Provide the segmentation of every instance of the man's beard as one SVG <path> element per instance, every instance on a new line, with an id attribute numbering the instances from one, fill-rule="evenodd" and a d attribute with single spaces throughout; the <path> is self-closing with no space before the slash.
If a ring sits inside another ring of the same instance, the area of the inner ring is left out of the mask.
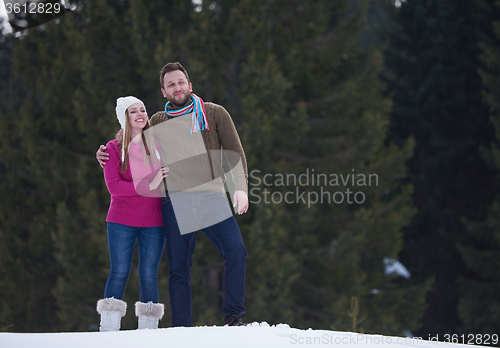
<path id="1" fill-rule="evenodd" d="M 168 100 L 172 103 L 171 104 L 177 107 L 181 107 L 185 105 L 188 100 L 189 100 L 191 96 L 189 93 L 188 95 L 184 95 L 186 96 L 179 102 L 177 102 L 172 96 L 172 100 Z"/>

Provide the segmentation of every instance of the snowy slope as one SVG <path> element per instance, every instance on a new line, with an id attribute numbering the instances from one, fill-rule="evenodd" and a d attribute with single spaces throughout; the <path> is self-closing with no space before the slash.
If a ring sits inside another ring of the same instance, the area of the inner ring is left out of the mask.
<path id="1" fill-rule="evenodd" d="M 170 347 L 189 348 L 193 347 L 214 348 L 227 347 L 248 348 L 311 347 L 376 348 L 383 346 L 389 346 L 394 348 L 419 347 L 431 348 L 433 347 L 464 348 L 466 345 L 431 341 L 426 338 L 421 340 L 411 338 L 383 336 L 321 330 L 302 330 L 291 328 L 287 325 L 270 326 L 263 322 L 260 326 L 242 327 L 219 327 L 170 328 L 154 330 L 137 330 L 101 333 L 97 332 L 89 333 L 37 333 L 30 334 L 0 333 L 0 348 L 7 348 L 119 348 L 146 347 L 150 348 L 161 347 Z"/>

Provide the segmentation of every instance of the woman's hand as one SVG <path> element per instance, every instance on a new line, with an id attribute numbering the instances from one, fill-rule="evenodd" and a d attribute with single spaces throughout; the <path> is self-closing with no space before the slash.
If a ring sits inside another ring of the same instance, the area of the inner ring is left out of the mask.
<path id="1" fill-rule="evenodd" d="M 168 177 L 169 166 L 166 166 L 159 169 L 156 175 L 149 185 L 150 189 L 150 191 L 152 191 L 158 188 L 158 187 L 164 178 Z"/>

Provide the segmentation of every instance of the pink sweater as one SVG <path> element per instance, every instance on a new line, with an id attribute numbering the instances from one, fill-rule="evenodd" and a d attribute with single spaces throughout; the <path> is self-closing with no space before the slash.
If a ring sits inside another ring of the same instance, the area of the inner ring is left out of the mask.
<path id="1" fill-rule="evenodd" d="M 118 146 L 117 139 L 107 142 L 106 147 L 110 157 L 103 169 L 106 186 L 111 195 L 111 201 L 106 221 L 137 227 L 151 227 L 163 225 L 161 213 L 161 196 L 158 192 L 149 192 L 149 183 L 156 174 L 161 165 L 157 161 L 152 167 L 146 168 L 143 163 L 143 159 L 138 160 L 139 150 L 141 143 L 137 144 L 131 143 L 129 158 L 129 162 L 125 173 L 121 173 L 121 150 Z M 134 166 L 142 165 L 141 172 L 147 171 L 150 175 L 144 180 L 137 182 L 135 188 L 130 165 L 135 157 Z M 146 197 L 137 193 L 139 192 L 157 197 Z"/>

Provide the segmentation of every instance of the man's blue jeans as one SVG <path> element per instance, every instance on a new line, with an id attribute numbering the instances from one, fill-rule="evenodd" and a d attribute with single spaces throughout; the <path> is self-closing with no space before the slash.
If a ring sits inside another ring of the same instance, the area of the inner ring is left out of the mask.
<path id="1" fill-rule="evenodd" d="M 159 303 L 158 276 L 158 270 L 165 243 L 165 235 L 161 226 L 144 228 L 140 227 L 135 227 L 109 222 L 108 221 L 107 226 L 108 242 L 110 258 L 110 273 L 106 285 L 104 295 L 105 298 L 113 297 L 122 300 L 130 272 L 134 250 L 137 240 L 139 256 L 138 274 L 140 290 L 140 302 L 150 302 Z"/>
<path id="2" fill-rule="evenodd" d="M 188 327 L 192 325 L 192 294 L 190 280 L 190 273 L 192 265 L 192 257 L 196 242 L 196 232 L 181 235 L 169 195 L 162 200 L 162 214 L 165 230 L 167 254 L 170 265 L 169 276 L 169 284 L 172 318 L 172 326 L 184 326 Z M 223 315 L 227 318 L 233 315 L 244 316 L 244 292 L 246 251 L 238 225 L 233 215 L 220 222 L 202 229 L 202 230 L 219 251 L 219 255 L 224 258 L 224 268 L 222 289 L 223 293 Z M 215 195 L 221 195 L 216 199 L 223 199 L 229 210 L 228 202 L 222 194 L 207 192 L 207 195 L 192 195 L 199 201 L 193 201 L 193 213 L 196 218 L 203 215 L 203 206 L 213 201 Z"/>

